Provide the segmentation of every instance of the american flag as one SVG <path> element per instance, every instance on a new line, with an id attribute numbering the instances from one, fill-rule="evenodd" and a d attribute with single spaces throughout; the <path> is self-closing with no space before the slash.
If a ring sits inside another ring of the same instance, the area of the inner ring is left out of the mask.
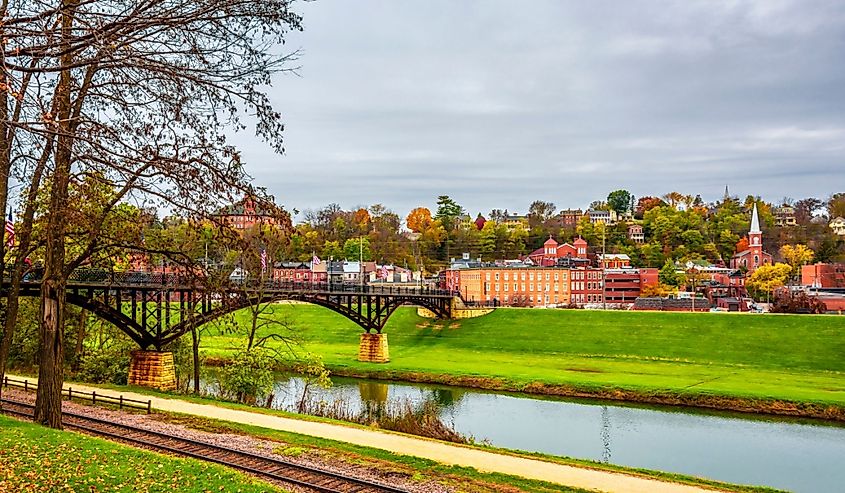
<path id="1" fill-rule="evenodd" d="M 321 261 L 318 256 L 314 255 L 313 256 L 312 261 L 312 265 L 320 265 L 321 263 Z"/>
<path id="2" fill-rule="evenodd" d="M 262 249 L 260 257 L 262 273 L 266 272 L 267 264 L 267 256 L 266 249 Z"/>
<path id="3" fill-rule="evenodd" d="M 15 230 L 11 210 L 10 210 L 7 218 L 5 226 L 6 242 L 6 247 L 11 247 L 14 245 L 15 237 Z"/>

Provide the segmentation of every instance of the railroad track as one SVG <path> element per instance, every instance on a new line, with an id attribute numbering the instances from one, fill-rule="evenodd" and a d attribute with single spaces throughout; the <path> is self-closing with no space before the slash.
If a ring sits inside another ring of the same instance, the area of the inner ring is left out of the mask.
<path id="1" fill-rule="evenodd" d="M 323 493 L 408 493 L 408 490 L 368 480 L 360 479 L 342 474 L 225 447 L 200 441 L 177 437 L 162 433 L 69 412 L 63 412 L 63 425 L 67 428 L 149 449 L 216 463 L 250 473 L 262 478 L 292 484 Z M 32 419 L 34 412 L 34 405 L 2 398 L 2 412 Z"/>

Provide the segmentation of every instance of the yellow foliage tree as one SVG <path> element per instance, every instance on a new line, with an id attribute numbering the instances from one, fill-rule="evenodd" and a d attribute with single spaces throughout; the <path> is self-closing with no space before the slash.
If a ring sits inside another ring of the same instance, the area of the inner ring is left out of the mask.
<path id="1" fill-rule="evenodd" d="M 760 298 L 765 292 L 767 300 L 776 288 L 782 287 L 786 284 L 792 271 L 792 267 L 784 263 L 777 263 L 773 265 L 764 265 L 756 269 L 748 279 L 745 285 L 749 292 L 755 294 Z"/>
<path id="2" fill-rule="evenodd" d="M 809 249 L 806 245 L 800 244 L 794 245 L 785 245 L 780 248 L 780 253 L 783 258 L 792 268 L 792 276 L 795 277 L 799 275 L 801 267 L 802 266 L 812 261 L 815 255 L 813 250 Z"/>

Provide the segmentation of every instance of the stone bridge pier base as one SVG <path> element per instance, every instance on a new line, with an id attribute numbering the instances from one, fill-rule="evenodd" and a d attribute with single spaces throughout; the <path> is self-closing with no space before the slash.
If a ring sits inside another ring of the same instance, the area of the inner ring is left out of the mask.
<path id="1" fill-rule="evenodd" d="M 175 366 L 172 352 L 166 352 L 142 350 L 136 350 L 131 352 L 131 357 L 128 381 L 129 385 L 135 385 L 153 388 L 161 390 L 176 390 L 176 385 Z"/>
<path id="2" fill-rule="evenodd" d="M 387 334 L 379 333 L 362 333 L 360 336 L 360 341 L 358 357 L 358 361 L 364 362 L 381 363 L 386 363 L 390 361 Z"/>

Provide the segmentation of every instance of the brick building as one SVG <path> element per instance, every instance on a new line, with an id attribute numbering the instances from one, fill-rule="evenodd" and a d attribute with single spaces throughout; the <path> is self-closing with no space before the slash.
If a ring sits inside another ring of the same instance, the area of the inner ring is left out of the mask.
<path id="1" fill-rule="evenodd" d="M 230 225 L 235 229 L 241 231 L 247 230 L 258 224 L 275 225 L 279 224 L 278 218 L 281 211 L 274 211 L 269 208 L 256 203 L 256 201 L 252 198 L 248 196 L 242 200 L 219 210 L 216 215 L 221 221 Z"/>
<path id="2" fill-rule="evenodd" d="M 327 282 L 328 278 L 327 270 L 325 261 L 315 265 L 310 262 L 276 262 L 273 267 L 273 279 L 286 282 L 319 283 Z"/>
<path id="3" fill-rule="evenodd" d="M 816 263 L 817 264 L 806 265 L 802 266 L 801 275 L 801 279 L 802 285 L 819 288 L 845 288 L 845 264 L 838 264 Z"/>

